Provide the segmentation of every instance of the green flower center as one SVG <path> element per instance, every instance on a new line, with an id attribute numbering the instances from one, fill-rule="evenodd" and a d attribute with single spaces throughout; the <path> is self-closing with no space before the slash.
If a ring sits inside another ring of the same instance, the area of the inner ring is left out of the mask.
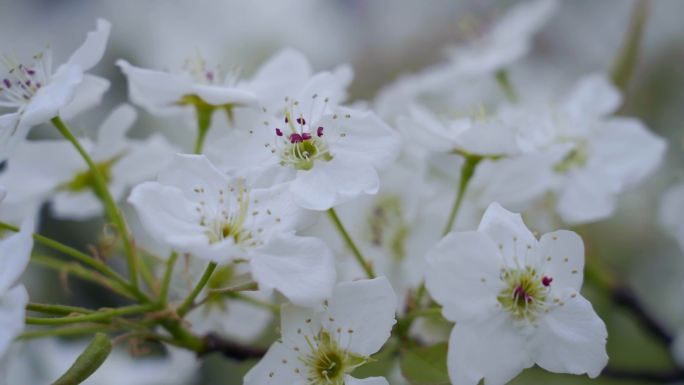
<path id="1" fill-rule="evenodd" d="M 563 174 L 568 172 L 574 168 L 582 167 L 586 165 L 588 160 L 588 152 L 586 143 L 582 142 L 578 142 L 576 147 L 567 153 L 565 157 L 554 165 L 553 169 L 556 173 Z"/>
<path id="2" fill-rule="evenodd" d="M 309 353 L 299 358 L 301 362 L 305 364 L 308 369 L 306 376 L 307 385 L 343 385 L 345 375 L 352 372 L 356 368 L 367 362 L 368 358 L 354 355 L 339 347 L 338 343 L 332 339 L 329 333 L 322 329 L 312 342 L 309 338 L 305 338 L 310 349 Z"/>
<path id="3" fill-rule="evenodd" d="M 73 179 L 59 186 L 57 190 L 75 192 L 81 192 L 92 189 L 94 191 L 96 191 L 95 175 L 89 170 L 87 170 L 76 174 Z M 97 170 L 104 179 L 105 183 L 109 184 L 112 179 L 112 174 L 111 170 L 113 166 L 124 154 L 120 154 L 108 160 L 96 164 Z"/>

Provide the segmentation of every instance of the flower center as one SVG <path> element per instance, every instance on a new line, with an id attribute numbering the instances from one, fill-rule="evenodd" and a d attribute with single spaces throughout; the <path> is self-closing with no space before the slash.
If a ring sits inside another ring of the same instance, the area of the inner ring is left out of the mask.
<path id="1" fill-rule="evenodd" d="M 498 294 L 497 299 L 504 309 L 508 311 L 514 319 L 521 320 L 534 321 L 539 313 L 545 309 L 549 288 L 553 280 L 551 277 L 544 276 L 540 276 L 534 268 L 528 266 L 520 269 L 504 269 L 501 274 L 501 279 L 505 284 L 505 288 Z"/>
<path id="2" fill-rule="evenodd" d="M 330 161 L 333 157 L 324 136 L 324 127 L 320 126 L 314 129 L 309 125 L 303 116 L 293 119 L 290 111 L 286 111 L 284 121 L 292 133 L 286 134 L 279 128 L 275 128 L 275 133 L 277 138 L 276 145 L 280 158 L 280 164 L 283 166 L 290 166 L 298 170 L 308 170 L 312 169 L 316 161 Z"/>
<path id="3" fill-rule="evenodd" d="M 78 173 L 69 181 L 60 185 L 57 189 L 62 191 L 81 192 L 91 189 L 95 192 L 96 186 L 94 174 L 89 169 Z M 111 173 L 112 166 L 125 154 L 119 154 L 110 159 L 96 164 L 96 167 L 108 185 L 112 179 L 112 171 Z"/>
<path id="4" fill-rule="evenodd" d="M 47 84 L 50 78 L 52 69 L 52 65 L 51 50 L 47 50 L 33 56 L 33 62 L 28 65 L 22 64 L 15 57 L 9 56 L 5 56 L 1 59 L 8 72 L 6 77 L 2 79 L 0 86 L 0 94 L 8 103 L 16 105 L 20 105 L 28 103 L 35 95 L 39 90 Z"/>
<path id="5" fill-rule="evenodd" d="M 222 189 L 218 190 L 217 204 L 213 205 L 208 205 L 206 200 L 201 199 L 196 207 L 196 211 L 200 214 L 200 225 L 204 227 L 205 231 L 210 243 L 217 243 L 228 239 L 232 239 L 234 243 L 243 245 L 250 240 L 254 241 L 252 245 L 256 245 L 252 232 L 245 228 L 245 223 L 248 217 L 249 201 L 249 194 L 246 188 L 241 183 L 236 187 L 230 187 L 229 194 Z M 204 188 L 200 187 L 193 190 L 203 198 L 206 193 Z"/>
<path id="6" fill-rule="evenodd" d="M 578 141 L 576 147 L 567 153 L 563 159 L 556 163 L 553 167 L 553 169 L 556 173 L 563 174 L 568 172 L 574 168 L 577 168 L 585 166 L 588 160 L 588 151 L 586 142 L 582 141 Z"/>
<path id="7" fill-rule="evenodd" d="M 354 355 L 341 348 L 335 340 L 331 338 L 330 334 L 325 330 L 321 330 L 312 342 L 310 338 L 306 337 L 306 341 L 309 347 L 309 352 L 299 357 L 300 361 L 305 364 L 308 370 L 306 376 L 306 385 L 343 385 L 345 374 L 349 373 L 368 360 Z"/>

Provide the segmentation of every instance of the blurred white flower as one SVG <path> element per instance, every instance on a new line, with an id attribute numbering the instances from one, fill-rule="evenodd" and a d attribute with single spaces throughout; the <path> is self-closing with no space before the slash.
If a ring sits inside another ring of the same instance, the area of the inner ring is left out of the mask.
<path id="1" fill-rule="evenodd" d="M 517 126 L 518 144 L 523 151 L 545 153 L 553 159 L 549 166 L 553 171 L 550 189 L 557 194 L 557 211 L 567 224 L 576 224 L 600 220 L 610 216 L 614 212 L 618 194 L 637 185 L 652 173 L 659 166 L 667 146 L 663 139 L 653 134 L 637 119 L 611 116 L 621 104 L 621 97 L 617 89 L 603 75 L 595 74 L 581 78 L 567 97 L 557 106 L 519 105 L 501 113 L 512 124 Z"/>
<path id="2" fill-rule="evenodd" d="M 456 323 L 449 340 L 448 367 L 451 380 L 455 385 L 476 384 L 483 378 L 488 385 L 505 384 L 524 369 L 536 364 L 552 372 L 579 374 L 586 373 L 592 378 L 598 376 L 608 360 L 605 348 L 607 333 L 605 325 L 594 311 L 590 303 L 579 294 L 583 279 L 584 257 L 584 243 L 575 233 L 563 230 L 546 234 L 538 241 L 524 224 L 519 214 L 512 214 L 494 202 L 486 212 L 477 231 L 450 233 L 429 252 L 426 279 L 427 288 L 436 301 L 443 305 L 443 316 Z"/>
<path id="3" fill-rule="evenodd" d="M 666 230 L 678 241 L 681 248 L 684 252 L 684 184 L 678 184 L 667 189 L 662 197 L 660 207 L 660 220 Z"/>
<path id="4" fill-rule="evenodd" d="M 134 206 L 145 229 L 160 242 L 167 244 L 179 252 L 188 253 L 196 257 L 221 263 L 245 261 L 249 263 L 252 275 L 262 289 L 276 288 L 293 302 L 302 305 L 310 305 L 328 296 L 334 284 L 335 276 L 332 253 L 320 239 L 296 236 L 294 232 L 302 225 L 307 216 L 305 211 L 294 205 L 285 185 L 277 185 L 264 189 L 246 187 L 243 179 L 229 176 L 219 170 L 203 156 L 178 154 L 168 168 L 159 175 L 158 182 L 146 182 L 134 187 L 128 201 Z"/>
<path id="5" fill-rule="evenodd" d="M 43 140 L 24 142 L 9 160 L 7 169 L 0 177 L 4 185 L 11 186 L 8 191 L 7 203 L 16 206 L 36 207 L 47 200 L 51 200 L 53 213 L 59 218 L 70 219 L 85 219 L 101 214 L 104 209 L 93 190 L 92 176 L 85 163 L 70 143 L 62 140 Z M 136 183 L 153 178 L 170 161 L 175 150 L 159 133 L 144 140 L 130 139 L 126 135 L 136 119 L 136 111 L 130 106 L 124 104 L 115 109 L 105 120 L 100 127 L 96 144 L 86 139 L 81 140 L 82 145 L 91 156 L 107 182 L 110 192 L 116 201 L 120 200 L 127 189 Z"/>
<path id="6" fill-rule="evenodd" d="M 244 381 L 244 385 L 296 385 L 304 383 L 314 385 L 357 385 L 388 385 L 386 378 L 376 377 L 360 380 L 353 378 L 350 374 L 353 370 L 369 361 L 371 355 L 378 351 L 389 337 L 395 321 L 395 295 L 389 283 L 383 276 L 375 279 L 341 283 L 336 286 L 330 298 L 324 302 L 324 306 L 316 309 L 307 309 L 289 305 L 283 306 L 281 316 L 281 339 L 273 344 L 263 359 L 246 374 Z"/>
<path id="7" fill-rule="evenodd" d="M 0 115 L 0 159 L 6 159 L 20 142 L 24 140 L 31 127 L 44 123 L 57 116 L 62 116 L 67 119 L 98 102 L 109 85 L 108 81 L 85 73 L 97 64 L 103 56 L 110 30 L 110 22 L 98 18 L 96 30 L 88 33 L 86 40 L 72 55 L 67 62 L 58 67 L 56 71 L 52 71 L 52 54 L 49 48 L 33 57 L 33 63 L 23 64 L 13 57 L 5 56 L 4 61 L 8 74 L 2 80 L 0 87 L 0 107 L 16 108 L 15 112 Z"/>

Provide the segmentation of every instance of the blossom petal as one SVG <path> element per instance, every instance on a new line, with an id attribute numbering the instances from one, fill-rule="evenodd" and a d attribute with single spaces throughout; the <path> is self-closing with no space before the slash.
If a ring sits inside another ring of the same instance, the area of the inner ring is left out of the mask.
<path id="1" fill-rule="evenodd" d="M 255 365 L 249 371 L 244 378 L 244 385 L 302 385 L 306 384 L 303 374 L 298 374 L 293 370 L 302 366 L 294 352 L 284 344 L 280 342 L 275 342 L 269 349 L 265 356 Z M 305 374 L 303 367 L 300 372 Z"/>
<path id="2" fill-rule="evenodd" d="M 260 103 L 269 110 L 282 105 L 284 98 L 288 96 L 292 89 L 306 82 L 311 75 L 313 71 L 308 60 L 301 52 L 291 49 L 283 49 L 274 55 L 258 69 L 256 73 L 246 87 L 252 91 L 259 97 Z"/>
<path id="3" fill-rule="evenodd" d="M 499 277 L 503 262 L 495 243 L 486 235 L 480 232 L 455 232 L 448 235 L 429 251 L 426 257 L 428 264 L 425 280 L 427 288 L 433 298 L 443 306 L 443 313 L 446 318 L 452 321 L 461 322 L 475 318 L 484 318 L 497 308 L 497 296 L 502 289 Z"/>
<path id="4" fill-rule="evenodd" d="M 21 118 L 21 124 L 31 127 L 44 123 L 58 115 L 61 109 L 70 103 L 74 98 L 75 94 L 83 79 L 83 73 L 80 67 L 76 66 L 62 65 L 52 77 L 49 83 L 37 92 L 26 106 Z"/>
<path id="5" fill-rule="evenodd" d="M 20 115 L 19 111 L 14 113 L 9 113 L 0 115 L 0 161 L 5 160 L 11 156 L 22 141 L 24 141 L 28 133 L 30 126 L 19 124 Z"/>
<path id="6" fill-rule="evenodd" d="M 578 291 L 581 289 L 583 279 L 584 261 L 584 245 L 582 239 L 574 232 L 565 230 L 561 230 L 543 235 L 536 250 L 539 260 L 544 265 L 543 274 L 553 279 L 551 285 L 555 288 L 571 288 Z"/>
<path id="7" fill-rule="evenodd" d="M 622 98 L 618 90 L 604 74 L 593 74 L 584 77 L 578 82 L 567 98 L 564 107 L 565 112 L 569 114 L 572 118 L 580 120 L 604 117 L 615 112 L 622 102 Z"/>
<path id="8" fill-rule="evenodd" d="M 77 88 L 73 100 L 60 109 L 60 116 L 66 120 L 70 120 L 74 118 L 80 113 L 96 106 L 100 104 L 105 93 L 110 87 L 110 81 L 104 78 L 84 73 L 83 80 Z"/>
<path id="9" fill-rule="evenodd" d="M 345 380 L 344 384 L 347 385 L 389 385 L 387 379 L 383 377 L 370 377 L 362 379 L 358 379 L 348 375 L 345 376 Z"/>
<path id="10" fill-rule="evenodd" d="M 562 305 L 554 308 L 540 319 L 532 342 L 534 359 L 537 364 L 546 370 L 558 373 L 587 374 L 592 378 L 597 377 L 608 362 L 606 347 L 607 330 L 605 325 L 593 309 L 590 302 L 573 290 L 569 290 L 562 295 Z"/>
<path id="11" fill-rule="evenodd" d="M 285 295 L 289 300 L 298 305 L 305 306 L 311 306 L 330 296 L 336 277 L 333 253 L 321 239 L 310 237 L 299 237 L 292 235 L 275 236 L 265 245 L 254 250 L 250 256 L 250 264 L 253 276 L 262 289 L 275 288 Z"/>
<path id="12" fill-rule="evenodd" d="M 199 84 L 192 87 L 190 91 L 191 94 L 199 96 L 205 103 L 215 106 L 232 105 L 243 106 L 255 106 L 258 98 L 253 93 L 237 88 L 225 86 L 209 85 L 205 85 Z"/>
<path id="13" fill-rule="evenodd" d="M 143 107 L 152 113 L 159 113 L 165 108 L 174 107 L 184 95 L 188 94 L 191 89 L 191 85 L 189 81 L 181 76 L 165 72 L 141 68 L 133 66 L 124 60 L 118 60 L 116 64 L 120 67 L 121 71 L 126 75 L 128 81 L 129 97 L 132 102 Z"/>
<path id="14" fill-rule="evenodd" d="M 510 212 L 494 201 L 487 209 L 477 230 L 485 233 L 494 240 L 501 251 L 501 253 L 510 266 L 515 266 L 517 261 L 521 263 L 525 262 L 531 250 L 537 244 L 537 240 L 524 223 L 520 214 Z"/>
<path id="15" fill-rule="evenodd" d="M 525 348 L 525 339 L 523 335 L 518 333 L 507 314 L 500 313 L 475 323 L 457 324 L 452 331 L 449 341 L 447 360 L 449 375 L 453 384 L 464 385 L 477 385 L 482 378 L 487 385 L 503 385 L 512 379 L 524 369 L 532 366 L 533 362 Z"/>
<path id="16" fill-rule="evenodd" d="M 34 219 L 30 217 L 23 221 L 20 231 L 18 233 L 10 234 L 7 238 L 0 240 L 0 294 L 6 292 L 10 287 L 14 286 L 28 265 L 33 244 Z"/>
<path id="17" fill-rule="evenodd" d="M 376 116 L 373 112 L 350 110 L 341 111 L 349 114 L 349 118 L 338 118 L 337 122 L 331 118 L 322 122 L 323 127 L 329 126 L 337 127 L 335 131 L 346 136 L 337 138 L 331 143 L 333 153 L 339 153 L 339 156 L 344 156 L 357 158 L 372 165 L 377 168 L 381 168 L 387 166 L 397 158 L 401 145 L 400 135 Z"/>
<path id="18" fill-rule="evenodd" d="M 296 203 L 302 207 L 312 210 L 323 211 L 347 201 L 361 194 L 376 194 L 379 187 L 379 178 L 375 169 L 370 165 L 353 160 L 334 158 L 327 162 L 317 162 L 311 170 L 298 172 L 296 178 L 290 185 L 290 191 L 293 195 Z"/>
<path id="19" fill-rule="evenodd" d="M 8 291 L 0 295 L 0 331 L 0 357 L 2 357 L 15 337 L 22 332 L 25 326 L 25 308 L 29 299 L 27 291 L 23 285 L 18 285 Z"/>
<path id="20" fill-rule="evenodd" d="M 557 204 L 557 210 L 565 223 L 572 224 L 576 224 L 596 221 L 608 217 L 615 210 L 617 195 L 621 191 L 621 186 L 619 181 L 607 175 L 604 169 L 589 169 L 582 172 L 576 172 L 567 179 L 560 189 Z"/>
<path id="21" fill-rule="evenodd" d="M 83 72 L 87 71 L 96 65 L 103 57 L 107 44 L 111 28 L 111 24 L 106 20 L 98 18 L 96 30 L 88 33 L 85 41 L 72 55 L 68 60 L 68 64 L 80 67 Z"/>
<path id="22" fill-rule="evenodd" d="M 388 280 L 384 276 L 373 279 L 339 283 L 335 288 L 332 296 L 329 301 L 328 318 L 323 320 L 324 325 L 331 333 L 335 334 L 340 345 L 346 347 L 351 352 L 364 356 L 370 356 L 381 348 L 390 336 L 392 327 L 395 323 L 396 296 Z"/>

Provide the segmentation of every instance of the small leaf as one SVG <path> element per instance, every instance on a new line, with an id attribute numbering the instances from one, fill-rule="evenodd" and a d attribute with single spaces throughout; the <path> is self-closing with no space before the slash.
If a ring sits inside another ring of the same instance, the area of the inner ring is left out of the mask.
<path id="1" fill-rule="evenodd" d="M 72 366 L 57 380 L 51 385 L 77 385 L 83 382 L 99 368 L 109 355 L 112 349 L 112 345 L 108 336 L 102 333 L 97 333 L 90 343 L 76 360 Z"/>
<path id="2" fill-rule="evenodd" d="M 422 347 L 406 348 L 401 351 L 400 365 L 403 376 L 413 385 L 446 385 L 450 384 L 447 368 L 446 355 L 447 357 L 447 343 L 441 343 L 428 347 Z"/>

